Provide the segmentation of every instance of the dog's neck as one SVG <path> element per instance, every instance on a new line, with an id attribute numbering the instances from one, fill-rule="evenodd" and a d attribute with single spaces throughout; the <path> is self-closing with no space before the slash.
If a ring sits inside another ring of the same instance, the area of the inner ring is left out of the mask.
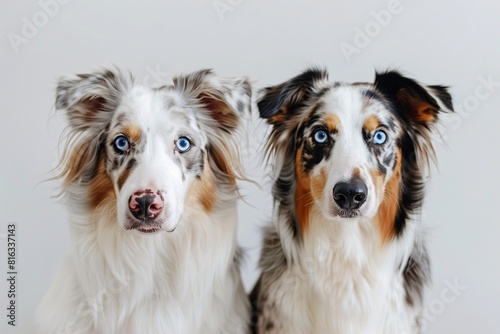
<path id="1" fill-rule="evenodd" d="M 280 233 L 282 246 L 288 264 L 292 264 L 288 269 L 292 274 L 294 286 L 298 294 L 310 299 L 308 305 L 321 305 L 328 310 L 334 307 L 341 314 L 362 318 L 379 311 L 377 307 L 382 300 L 392 284 L 399 279 L 398 271 L 403 269 L 409 254 L 404 252 L 407 242 L 395 240 L 390 243 L 384 243 L 377 228 L 376 219 L 354 218 L 348 221 L 327 219 L 316 208 L 311 208 L 310 212 L 308 228 L 300 237 L 300 241 L 291 239 Z M 282 218 L 277 222 L 282 228 L 291 222 L 286 220 Z M 409 252 L 413 243 L 407 243 Z M 407 237 L 411 239 L 412 235 L 408 233 Z"/>
<path id="2" fill-rule="evenodd" d="M 195 305 L 201 305 L 201 301 L 210 302 L 213 297 L 210 286 L 225 286 L 232 270 L 237 250 L 235 242 L 236 238 L 237 218 L 236 208 L 222 212 L 216 211 L 209 215 L 196 207 L 189 208 L 174 232 L 160 231 L 153 235 L 144 235 L 136 231 L 128 231 L 121 228 L 116 219 L 115 210 L 107 210 L 102 205 L 103 209 L 85 214 L 73 212 L 70 216 L 70 230 L 73 241 L 72 256 L 79 281 L 90 309 L 95 309 L 95 315 L 102 326 L 113 326 L 113 322 L 124 324 L 123 314 L 133 314 L 135 308 L 140 307 L 146 301 L 157 303 L 161 300 L 180 312 L 186 312 Z M 106 297 L 106 304 L 99 301 L 103 288 L 108 295 L 110 290 L 120 292 Z M 120 309 L 122 314 L 115 314 L 115 309 Z M 191 275 L 194 270 L 197 274 Z"/>
<path id="3" fill-rule="evenodd" d="M 304 267 L 315 268 L 324 275 L 331 271 L 332 276 L 341 267 L 355 274 L 368 269 L 372 270 L 399 265 L 409 253 L 414 241 L 412 224 L 408 227 L 403 240 L 393 240 L 385 243 L 379 230 L 377 218 L 366 218 L 362 217 L 336 220 L 326 218 L 316 206 L 312 205 L 309 214 L 309 222 L 305 231 L 300 231 L 300 235 L 294 235 L 280 232 L 283 250 L 290 263 L 296 263 Z M 280 231 L 290 230 L 290 224 L 289 215 L 278 214 L 277 227 Z M 408 254 L 392 251 L 396 245 L 400 250 L 403 243 L 408 246 Z"/>

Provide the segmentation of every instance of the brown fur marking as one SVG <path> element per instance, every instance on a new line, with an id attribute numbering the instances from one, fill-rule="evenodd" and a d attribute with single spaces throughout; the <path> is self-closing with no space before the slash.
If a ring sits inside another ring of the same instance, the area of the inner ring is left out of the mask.
<path id="1" fill-rule="evenodd" d="M 357 167 L 356 166 L 353 170 L 352 177 L 354 179 L 360 179 L 360 169 Z"/>
<path id="2" fill-rule="evenodd" d="M 123 133 L 133 142 L 137 142 L 140 140 L 142 132 L 140 128 L 138 126 L 131 124 L 127 125 L 123 128 Z"/>
<path id="3" fill-rule="evenodd" d="M 379 128 L 380 124 L 381 124 L 379 119 L 376 116 L 372 115 L 371 114 L 365 121 L 363 125 L 364 130 L 368 132 L 373 132 Z"/>
<path id="4" fill-rule="evenodd" d="M 74 149 L 70 156 L 68 150 L 70 149 L 66 148 L 63 154 L 63 158 L 61 162 L 64 166 L 60 174 L 61 177 L 64 178 L 64 184 L 68 185 L 76 180 L 81 173 L 85 167 L 87 163 L 87 159 L 84 159 L 85 153 L 89 151 L 90 142 L 88 141 L 82 144 Z M 67 159 L 65 158 L 68 154 L 69 156 Z"/>
<path id="5" fill-rule="evenodd" d="M 316 200 L 321 200 L 323 197 L 324 192 L 324 188 L 327 182 L 327 174 L 325 169 L 321 169 L 319 175 L 311 177 L 311 191 L 312 197 Z"/>
<path id="6" fill-rule="evenodd" d="M 104 162 L 104 158 L 102 156 L 99 161 L 98 166 L 95 177 L 90 184 L 88 192 L 89 204 L 92 208 L 97 208 L 101 204 L 107 199 L 114 199 L 116 198 L 112 182 L 107 174 L 106 169 Z"/>
<path id="7" fill-rule="evenodd" d="M 396 96 L 398 100 L 404 108 L 410 110 L 410 116 L 413 121 L 419 123 L 432 123 L 436 121 L 437 117 L 437 112 L 436 108 L 426 102 L 419 99 L 412 95 L 405 89 L 401 89 Z"/>
<path id="8" fill-rule="evenodd" d="M 229 107 L 227 103 L 216 97 L 205 93 L 200 95 L 200 100 L 211 113 L 212 118 L 214 118 L 217 122 L 221 124 L 221 128 L 226 129 L 234 129 L 238 126 L 239 118 L 235 112 Z"/>
<path id="9" fill-rule="evenodd" d="M 228 179 L 231 184 L 236 184 L 236 181 L 237 177 L 235 172 L 231 165 L 227 160 L 225 156 L 222 153 L 215 149 L 211 149 L 209 153 L 210 156 L 219 169 Z"/>
<path id="10" fill-rule="evenodd" d="M 334 132 L 338 131 L 340 123 L 340 120 L 337 115 L 333 114 L 328 114 L 324 119 L 325 124 L 330 131 L 330 132 Z"/>
<path id="11" fill-rule="evenodd" d="M 400 150 L 398 150 L 396 166 L 395 166 L 393 174 L 386 184 L 382 202 L 378 211 L 378 222 L 382 243 L 385 244 L 392 240 L 395 235 L 394 226 L 396 215 L 398 211 L 401 188 L 401 159 L 402 155 Z M 380 181 L 376 181 L 375 186 L 380 190 L 378 182 Z"/>
<path id="12" fill-rule="evenodd" d="M 287 117 L 287 110 L 285 106 L 284 106 L 280 108 L 280 111 L 273 115 L 269 118 L 268 122 L 273 123 L 280 123 L 286 121 Z"/>
<path id="13" fill-rule="evenodd" d="M 137 163 L 135 159 L 130 159 L 132 160 L 129 160 L 125 169 L 119 176 L 117 180 L 118 191 L 119 190 L 121 190 L 124 184 L 130 175 L 130 174 Z"/>
<path id="14" fill-rule="evenodd" d="M 301 232 L 304 233 L 309 225 L 309 212 L 312 205 L 313 200 L 311 190 L 311 181 L 310 177 L 303 172 L 301 165 L 302 147 L 297 150 L 296 157 L 296 173 L 297 181 L 295 191 L 295 207 L 297 222 L 301 228 Z"/>
<path id="15" fill-rule="evenodd" d="M 205 156 L 205 162 L 204 166 L 206 166 L 200 178 L 194 181 L 189 190 L 185 198 L 192 198 L 196 200 L 202 207 L 205 212 L 208 213 L 212 212 L 213 209 L 217 200 L 217 189 L 215 183 L 215 177 L 212 171 L 208 166 L 208 162 Z"/>

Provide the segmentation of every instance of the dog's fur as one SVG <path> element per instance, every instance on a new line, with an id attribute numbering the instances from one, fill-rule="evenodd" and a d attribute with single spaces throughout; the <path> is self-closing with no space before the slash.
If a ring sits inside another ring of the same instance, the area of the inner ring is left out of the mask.
<path id="1" fill-rule="evenodd" d="M 376 74 L 375 83 L 330 83 L 326 71 L 313 68 L 282 84 L 264 89 L 258 99 L 259 114 L 272 126 L 267 148 L 268 157 L 273 161 L 275 176 L 273 194 L 276 204 L 274 224 L 266 231 L 260 263 L 262 273 L 251 295 L 253 307 L 252 326 L 255 333 L 302 333 L 332 334 L 366 333 L 401 334 L 418 333 L 423 290 L 429 279 L 429 262 L 421 236 L 421 225 L 414 220 L 414 215 L 422 205 L 425 169 L 433 157 L 432 131 L 440 111 L 452 111 L 451 97 L 445 87 L 423 85 L 394 71 Z M 366 201 L 357 209 L 343 209 L 334 198 L 334 187 L 341 182 L 354 180 L 366 185 Z M 382 143 L 373 135 L 382 128 L 387 139 Z"/>
<path id="2" fill-rule="evenodd" d="M 235 180 L 242 176 L 239 160 L 237 132 L 242 114 L 249 111 L 251 90 L 247 79 L 224 79 L 207 70 L 173 78 L 173 85 L 153 89 L 136 85 L 131 75 L 115 68 L 59 80 L 57 89 L 56 108 L 65 110 L 69 122 L 68 135 L 59 175 L 63 181 L 63 194 L 69 210 L 72 247 L 39 309 L 38 318 L 41 333 L 121 333 L 243 333 L 247 332 L 250 307 L 240 280 L 239 263 L 240 254 L 236 244 L 237 217 L 236 202 L 239 196 Z M 132 196 L 139 191 L 148 191 L 165 203 L 158 217 L 138 219 L 132 214 Z M 176 145 L 180 137 L 188 138 L 192 146 L 188 151 L 182 153 Z M 130 143 L 125 151 L 117 151 L 115 139 L 123 135 Z"/>

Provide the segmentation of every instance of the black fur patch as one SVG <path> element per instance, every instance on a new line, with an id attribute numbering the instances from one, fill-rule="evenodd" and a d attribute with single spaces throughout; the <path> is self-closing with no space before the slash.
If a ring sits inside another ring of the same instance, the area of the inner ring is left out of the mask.
<path id="1" fill-rule="evenodd" d="M 428 284 L 430 275 L 430 264 L 427 252 L 425 248 L 421 248 L 419 253 L 415 252 L 419 247 L 416 245 L 412 254 L 409 259 L 403 272 L 404 285 L 406 296 L 406 301 L 408 305 L 412 306 L 421 304 L 423 300 L 423 291 L 426 284 Z"/>
<path id="2" fill-rule="evenodd" d="M 403 132 L 403 137 L 397 142 L 402 152 L 402 195 L 394 226 L 397 237 L 404 231 L 406 221 L 422 204 L 424 193 L 424 185 L 422 163 L 428 161 L 428 156 L 433 151 L 430 133 L 433 123 L 423 122 L 414 122 L 412 112 L 398 97 L 401 92 L 411 95 L 415 100 L 424 102 L 432 107 L 430 111 L 436 121 L 440 108 L 439 103 L 423 86 L 413 79 L 407 78 L 395 71 L 389 71 L 382 73 L 377 73 L 374 84 L 389 103 L 388 109 L 402 122 Z M 453 107 L 451 97 L 445 86 L 428 86 L 443 105 L 452 111 Z"/>
<path id="3" fill-rule="evenodd" d="M 287 151 L 286 156 L 287 160 L 286 165 L 280 172 L 280 174 L 273 186 L 273 195 L 276 201 L 279 203 L 281 210 L 287 211 L 287 214 L 290 218 L 290 227 L 292 230 L 294 236 L 298 235 L 299 227 L 294 217 L 294 214 L 291 209 L 294 205 L 293 195 L 295 187 L 295 182 L 296 178 L 295 171 L 295 158 L 296 147 L 295 140 L 293 137 L 289 142 L 286 149 Z"/>
<path id="4" fill-rule="evenodd" d="M 365 89 L 362 94 L 368 99 L 371 100 L 376 100 L 384 105 L 388 104 L 385 102 L 387 102 L 385 98 L 379 93 L 375 91 L 370 89 Z"/>
<path id="5" fill-rule="evenodd" d="M 277 281 L 284 272 L 289 264 L 284 255 L 279 235 L 274 230 L 270 229 L 265 232 L 265 237 L 263 245 L 262 254 L 259 262 L 259 266 L 264 269 L 258 281 L 249 296 L 252 309 L 251 311 L 250 330 L 251 333 L 258 333 L 258 326 L 259 320 L 263 315 L 263 307 L 274 307 L 274 305 L 266 305 L 268 297 L 266 293 L 270 290 L 270 285 Z M 266 327 L 273 325 L 274 327 L 273 319 L 263 319 Z"/>
<path id="6" fill-rule="evenodd" d="M 293 78 L 289 81 L 277 86 L 265 88 L 263 92 L 267 93 L 257 103 L 260 115 L 263 118 L 269 118 L 281 112 L 285 112 L 289 117 L 302 107 L 313 92 L 314 82 L 321 80 L 326 80 L 328 76 L 326 71 L 315 68 L 312 68 L 305 71 L 301 74 Z"/>
<path id="7" fill-rule="evenodd" d="M 415 144 L 408 133 L 404 133 L 400 146 L 402 153 L 402 187 L 404 190 L 400 202 L 394 225 L 396 236 L 400 236 L 404 230 L 406 223 L 406 221 L 414 211 L 421 207 L 424 195 L 424 182 L 422 172 L 417 160 Z"/>
<path id="8" fill-rule="evenodd" d="M 303 141 L 303 145 L 302 156 L 301 158 L 303 171 L 308 174 L 318 163 L 329 158 L 333 147 L 333 142 L 330 137 L 325 143 L 317 143 L 311 138 L 307 138 Z M 328 129 L 322 129 L 325 131 L 328 133 Z M 312 131 L 313 135 L 314 133 L 316 130 Z"/>

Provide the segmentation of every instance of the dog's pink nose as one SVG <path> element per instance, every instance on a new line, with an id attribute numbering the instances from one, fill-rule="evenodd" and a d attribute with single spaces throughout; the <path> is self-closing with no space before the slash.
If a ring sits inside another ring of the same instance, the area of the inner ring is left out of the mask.
<path id="1" fill-rule="evenodd" d="M 129 209 L 133 216 L 138 219 L 142 220 L 149 219 L 155 219 L 161 212 L 164 206 L 164 200 L 162 196 L 160 190 L 155 193 L 149 189 L 145 189 L 147 190 L 138 191 L 133 194 L 129 199 Z"/>

